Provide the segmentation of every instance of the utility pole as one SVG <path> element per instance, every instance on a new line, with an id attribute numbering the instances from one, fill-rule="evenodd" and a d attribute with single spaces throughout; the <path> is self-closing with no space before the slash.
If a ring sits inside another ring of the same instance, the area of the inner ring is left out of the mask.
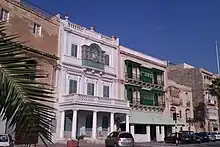
<path id="1" fill-rule="evenodd" d="M 217 67 L 217 71 L 218 75 L 220 75 L 220 71 L 219 62 L 219 56 L 218 45 L 217 41 L 215 41 L 216 51 L 216 55 Z"/>

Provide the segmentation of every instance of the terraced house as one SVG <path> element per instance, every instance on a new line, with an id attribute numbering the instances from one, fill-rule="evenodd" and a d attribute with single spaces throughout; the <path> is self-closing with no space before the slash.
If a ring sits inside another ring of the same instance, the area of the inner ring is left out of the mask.
<path id="1" fill-rule="evenodd" d="M 193 110 L 194 108 L 194 122 L 195 130 L 196 132 L 205 131 L 211 132 L 215 131 L 219 131 L 219 124 L 218 103 L 218 99 L 214 96 L 212 96 L 209 92 L 208 87 L 211 83 L 212 79 L 216 78 L 216 75 L 202 68 L 196 68 L 190 65 L 183 63 L 185 64 L 175 65 L 169 66 L 168 71 L 168 78 L 176 82 L 176 83 L 184 85 L 192 88 Z"/>
<path id="2" fill-rule="evenodd" d="M 115 37 L 109 37 L 96 32 L 93 26 L 90 29 L 71 23 L 66 16 L 66 20 L 61 20 L 60 37 L 60 60 L 61 68 L 59 73 L 58 86 L 59 90 L 58 99 L 58 105 L 57 107 L 59 111 L 57 117 L 57 132 L 56 137 L 58 142 L 70 138 L 75 138 L 82 135 L 89 140 L 103 140 L 110 132 L 115 130 L 120 127 L 118 122 L 123 122 L 127 131 L 129 131 L 129 115 L 130 111 L 129 102 L 122 97 L 118 97 L 118 82 L 117 78 L 118 68 L 118 53 L 119 39 Z"/>
<path id="3" fill-rule="evenodd" d="M 169 114 L 169 110 L 166 104 L 165 94 L 166 84 L 166 62 L 146 55 L 122 46 L 120 46 L 119 78 L 121 82 L 120 84 L 119 97 L 125 97 L 130 103 L 131 112 L 130 115 L 130 132 L 134 135 L 135 141 L 140 142 L 148 142 L 153 140 L 158 141 L 163 141 L 166 134 L 171 133 L 174 123 L 172 119 Z"/>
<path id="4" fill-rule="evenodd" d="M 33 68 L 38 68 L 40 64 L 41 69 L 45 71 L 45 75 L 47 78 L 42 81 L 54 86 L 55 86 L 56 75 L 57 63 L 58 57 L 57 59 L 58 48 L 59 26 L 59 15 L 55 16 L 25 1 L 21 0 L 0 0 L 0 21 L 5 21 L 6 23 L 7 29 L 6 33 L 11 34 L 17 34 L 19 37 L 15 40 L 25 43 L 25 46 L 35 49 L 35 52 L 27 52 L 28 55 L 33 57 L 33 60 L 32 60 L 26 64 L 33 64 Z M 13 134 L 11 128 L 5 127 L 5 122 L 0 124 L 0 132 L 3 133 L 7 132 L 8 133 Z M 16 132 L 15 143 L 19 144 L 24 142 Z M 37 139 L 32 141 L 32 143 L 37 143 L 38 141 Z M 55 129 L 53 128 L 51 133 L 55 133 Z M 53 124 L 56 121 L 52 120 Z"/>

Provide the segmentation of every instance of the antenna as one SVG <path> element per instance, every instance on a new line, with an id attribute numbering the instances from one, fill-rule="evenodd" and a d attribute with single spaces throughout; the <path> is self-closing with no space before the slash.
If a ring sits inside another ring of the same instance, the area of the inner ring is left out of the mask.
<path id="1" fill-rule="evenodd" d="M 216 49 L 216 53 L 217 67 L 217 74 L 220 75 L 220 71 L 219 62 L 219 54 L 217 53 L 219 53 L 218 49 L 218 45 L 217 41 L 215 41 Z"/>

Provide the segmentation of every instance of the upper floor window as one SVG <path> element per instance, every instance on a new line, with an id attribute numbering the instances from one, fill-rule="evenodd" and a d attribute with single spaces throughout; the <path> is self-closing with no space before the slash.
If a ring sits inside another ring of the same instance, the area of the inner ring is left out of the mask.
<path id="1" fill-rule="evenodd" d="M 71 56 L 76 57 L 77 57 L 77 45 L 73 44 L 71 44 Z"/>
<path id="2" fill-rule="evenodd" d="M 94 95 L 94 84 L 92 83 L 87 83 L 87 95 Z"/>
<path id="3" fill-rule="evenodd" d="M 69 82 L 69 94 L 77 93 L 77 81 L 75 80 L 70 79 Z"/>
<path id="4" fill-rule="evenodd" d="M 1 20 L 4 21 L 8 21 L 9 19 L 9 11 L 8 11 L 4 9 L 2 9 L 1 12 Z"/>
<path id="5" fill-rule="evenodd" d="M 108 65 L 109 67 L 109 55 L 106 54 L 105 56 L 105 60 L 104 61 L 105 65 Z"/>
<path id="6" fill-rule="evenodd" d="M 42 26 L 38 24 L 34 23 L 33 33 L 39 36 L 41 36 Z"/>
<path id="7" fill-rule="evenodd" d="M 103 86 L 103 97 L 109 97 L 109 86 Z"/>

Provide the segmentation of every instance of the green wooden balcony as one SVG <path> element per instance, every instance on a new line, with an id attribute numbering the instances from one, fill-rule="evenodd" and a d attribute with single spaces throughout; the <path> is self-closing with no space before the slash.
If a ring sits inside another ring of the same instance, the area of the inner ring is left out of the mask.
<path id="1" fill-rule="evenodd" d="M 102 63 L 96 62 L 92 60 L 82 59 L 82 66 L 84 66 L 98 69 L 103 70 L 104 70 L 104 64 Z"/>

